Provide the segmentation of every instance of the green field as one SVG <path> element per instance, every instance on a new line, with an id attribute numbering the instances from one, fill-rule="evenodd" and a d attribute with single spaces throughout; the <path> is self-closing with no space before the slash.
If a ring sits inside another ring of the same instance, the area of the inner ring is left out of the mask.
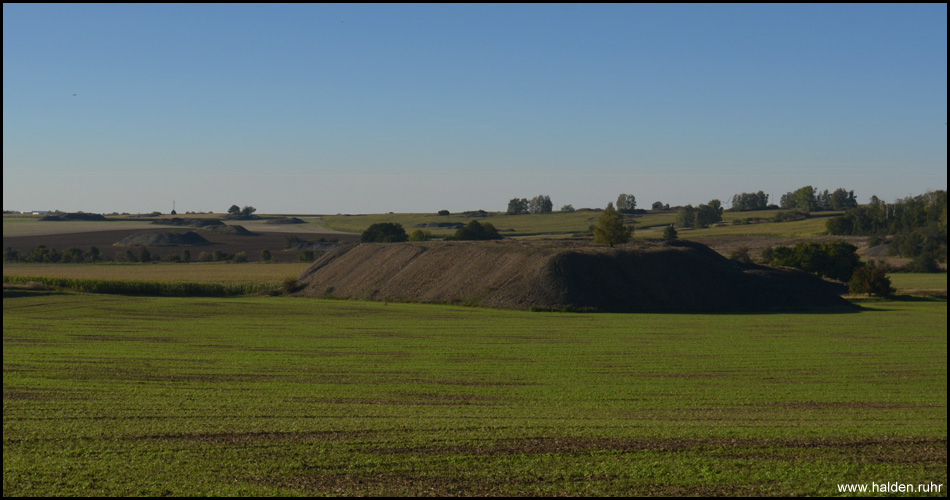
<path id="1" fill-rule="evenodd" d="M 898 290 L 947 290 L 947 273 L 892 273 L 887 276 L 891 279 L 893 287 Z"/>
<path id="2" fill-rule="evenodd" d="M 846 314 L 701 315 L 532 313 L 432 305 L 371 303 L 280 297 L 253 297 L 225 299 L 131 297 L 42 292 L 5 295 L 3 302 L 4 428 L 4 495 L 753 495 L 836 495 L 838 483 L 938 483 L 946 495 L 947 310 L 945 301 L 869 301 L 862 312 Z"/>

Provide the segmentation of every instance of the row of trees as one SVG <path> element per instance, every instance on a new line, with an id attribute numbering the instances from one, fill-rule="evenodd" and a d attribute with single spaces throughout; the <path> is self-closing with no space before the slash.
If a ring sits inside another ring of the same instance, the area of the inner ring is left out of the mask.
<path id="1" fill-rule="evenodd" d="M 821 210 L 846 210 L 857 206 L 857 201 L 853 191 L 848 191 L 843 188 L 839 188 L 832 192 L 826 190 L 819 192 L 812 186 L 805 186 L 793 192 L 789 192 L 783 195 L 780 200 L 780 208 L 785 209 L 798 209 L 806 213 Z"/>
<path id="2" fill-rule="evenodd" d="M 825 225 L 829 233 L 837 235 L 863 235 L 872 236 L 880 242 L 888 241 L 888 254 L 913 259 L 908 270 L 920 272 L 934 272 L 937 268 L 937 261 L 945 261 L 947 257 L 947 192 L 940 190 L 898 200 L 889 204 L 879 200 L 876 196 L 872 197 L 870 204 L 850 209 L 843 216 L 830 219 Z"/>
<path id="3" fill-rule="evenodd" d="M 745 192 L 733 195 L 730 211 L 745 211 L 766 210 L 770 206 L 768 205 L 769 195 L 760 190 L 755 193 L 745 193 Z"/>
<path id="4" fill-rule="evenodd" d="M 246 206 L 241 208 L 236 205 L 232 205 L 227 211 L 228 215 L 234 218 L 250 218 L 256 210 L 256 208 L 251 206 Z"/>
<path id="5" fill-rule="evenodd" d="M 402 225 L 398 223 L 387 222 L 373 224 L 361 234 L 361 243 L 392 243 L 410 241 L 425 241 L 431 239 L 432 235 L 427 231 L 417 230 L 408 236 Z M 491 223 L 481 223 L 476 220 L 472 220 L 464 226 L 456 230 L 454 234 L 443 238 L 449 241 L 494 240 L 503 239 L 496 228 Z"/>
<path id="6" fill-rule="evenodd" d="M 36 245 L 29 253 L 23 254 L 16 250 L 10 247 L 4 248 L 3 255 L 4 262 L 15 263 L 19 262 L 24 263 L 93 263 L 103 261 L 101 251 L 95 246 L 90 247 L 88 251 L 84 252 L 80 249 L 76 247 L 70 247 L 61 252 L 53 248 L 46 247 L 45 245 Z"/>
<path id="7" fill-rule="evenodd" d="M 553 212 L 553 204 L 549 195 L 539 195 L 529 200 L 526 198 L 514 198 L 509 201 L 506 213 L 508 215 L 537 214 L 547 214 Z M 635 212 L 636 208 L 636 199 L 634 195 L 623 193 L 618 196 L 615 210 L 621 213 L 629 214 Z M 560 212 L 575 212 L 573 205 L 568 204 L 561 208 Z M 656 202 L 653 209 L 662 209 L 664 206 L 661 202 Z M 665 207 L 670 208 L 667 204 Z"/>
<path id="8" fill-rule="evenodd" d="M 691 227 L 698 228 L 702 228 L 721 221 L 723 210 L 720 200 L 714 199 L 707 204 L 700 204 L 697 208 L 690 205 L 680 208 L 677 217 L 675 224 L 677 227 L 686 228 Z"/>
<path id="9" fill-rule="evenodd" d="M 553 204 L 549 195 L 539 195 L 529 200 L 525 198 L 512 198 L 509 202 L 506 214 L 510 215 L 533 214 L 548 214 L 553 212 Z"/>
<path id="10" fill-rule="evenodd" d="M 774 249 L 770 247 L 764 250 L 762 255 L 764 264 L 797 268 L 824 277 L 849 283 L 849 292 L 854 293 L 867 294 L 879 296 L 891 296 L 894 290 L 885 270 L 870 263 L 863 264 L 857 254 L 857 247 L 841 240 L 829 242 L 802 242 L 793 247 L 781 246 Z"/>

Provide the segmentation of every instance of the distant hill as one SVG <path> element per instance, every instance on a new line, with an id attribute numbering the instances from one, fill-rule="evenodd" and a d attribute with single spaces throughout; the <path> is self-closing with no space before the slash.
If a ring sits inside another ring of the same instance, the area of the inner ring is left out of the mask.
<path id="1" fill-rule="evenodd" d="M 53 215 L 46 215 L 39 219 L 42 221 L 104 221 L 108 220 L 101 214 L 97 214 L 78 212 L 80 213 L 72 213 Z"/>

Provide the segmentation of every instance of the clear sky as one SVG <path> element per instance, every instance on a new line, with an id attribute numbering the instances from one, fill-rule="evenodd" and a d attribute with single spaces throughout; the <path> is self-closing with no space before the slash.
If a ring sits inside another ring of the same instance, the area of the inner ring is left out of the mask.
<path id="1" fill-rule="evenodd" d="M 641 208 L 658 201 L 673 205 L 731 199 L 734 193 L 764 190 L 776 203 L 781 194 L 805 186 L 853 189 L 861 203 L 874 194 L 886 200 L 947 188 L 947 5 L 173 5 L 3 5 L 3 209 L 116 212 L 180 211 L 224 211 L 233 204 L 255 206 L 260 213 L 356 213 L 506 210 L 508 199 L 549 194 L 555 206 L 602 207 L 622 193 L 634 194 Z"/>

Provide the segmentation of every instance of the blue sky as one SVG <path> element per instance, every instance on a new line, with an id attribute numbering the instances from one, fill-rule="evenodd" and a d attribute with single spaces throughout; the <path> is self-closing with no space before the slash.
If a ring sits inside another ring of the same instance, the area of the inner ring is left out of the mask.
<path id="1" fill-rule="evenodd" d="M 354 213 L 504 210 L 510 198 L 549 194 L 555 206 L 602 207 L 621 193 L 633 193 L 641 207 L 658 200 L 672 205 L 730 199 L 734 193 L 763 190 L 774 198 L 803 186 L 853 189 L 862 203 L 873 194 L 887 200 L 947 188 L 947 4 L 886 5 L 3 5 L 3 209 L 54 209 L 95 212 L 169 212 L 174 201 L 178 211 L 223 211 L 233 204 L 255 206 L 262 213 Z"/>

